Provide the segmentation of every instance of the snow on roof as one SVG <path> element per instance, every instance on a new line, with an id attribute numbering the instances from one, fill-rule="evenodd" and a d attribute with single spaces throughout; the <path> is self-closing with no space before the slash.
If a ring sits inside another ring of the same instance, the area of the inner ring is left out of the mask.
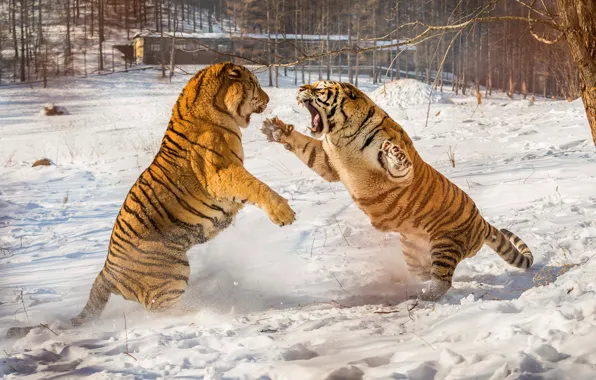
<path id="1" fill-rule="evenodd" d="M 330 41 L 349 41 L 348 35 L 330 35 L 308 34 L 269 34 L 262 33 L 212 32 L 195 32 L 193 33 L 181 32 L 174 33 L 164 33 L 164 37 L 171 38 L 169 37 L 189 39 L 261 39 L 296 40 L 303 40 L 312 41 L 327 40 L 328 37 Z M 375 41 L 367 40 L 361 40 L 359 44 L 367 46 L 372 46 L 376 41 L 376 45 L 381 46 L 394 45 L 403 40 L 391 39 L 393 40 L 379 40 Z M 152 38 L 160 38 L 162 33 L 150 32 L 139 32 L 134 35 L 133 39 L 149 37 Z M 410 45 L 389 47 L 394 50 L 398 49 L 405 50 L 415 50 L 417 47 Z"/>

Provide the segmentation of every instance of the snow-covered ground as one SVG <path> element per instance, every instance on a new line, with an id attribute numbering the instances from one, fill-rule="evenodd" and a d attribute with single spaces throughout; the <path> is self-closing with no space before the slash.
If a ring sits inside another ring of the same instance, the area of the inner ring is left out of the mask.
<path id="1" fill-rule="evenodd" d="M 276 114 L 304 131 L 308 113 L 296 105 L 293 78 L 282 79 L 283 89 L 266 89 L 272 99 L 265 115 L 256 116 L 244 134 L 246 165 L 251 172 L 289 199 L 299 219 L 283 229 L 273 225 L 263 211 L 248 205 L 232 227 L 207 244 L 193 248 L 190 253 L 193 276 L 182 306 L 166 314 L 150 314 L 136 304 L 112 297 L 100 321 L 76 329 L 67 322 L 82 309 L 93 280 L 103 264 L 113 221 L 129 188 L 156 151 L 178 93 L 189 77 L 176 76 L 171 84 L 161 80 L 157 72 L 147 71 L 68 80 L 47 90 L 8 86 L 0 91 L 0 377 L 57 378 L 88 378 L 323 379 L 596 379 L 596 161 L 582 104 L 537 99 L 534 104 L 495 95 L 477 106 L 473 97 L 453 97 L 453 102 L 432 104 L 426 127 L 426 104 L 386 107 L 413 137 L 421 156 L 470 194 L 490 223 L 513 230 L 534 250 L 535 264 L 527 273 L 512 268 L 487 248 L 458 266 L 453 289 L 437 303 L 402 302 L 416 285 L 408 282 L 396 234 L 376 232 L 340 184 L 325 183 L 281 146 L 269 144 L 258 130 L 263 117 Z M 46 323 L 17 341 L 4 338 L 7 327 Z M 67 108 L 69 116 L 43 117 L 38 114 L 43 104 L 50 101 Z M 31 168 L 32 162 L 46 156 L 56 165 Z M 450 164 L 448 151 L 454 153 L 455 167 Z"/>

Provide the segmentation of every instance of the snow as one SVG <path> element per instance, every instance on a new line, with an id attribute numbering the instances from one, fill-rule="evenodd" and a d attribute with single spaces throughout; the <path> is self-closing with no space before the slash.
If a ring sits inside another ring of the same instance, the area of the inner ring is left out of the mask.
<path id="1" fill-rule="evenodd" d="M 429 103 L 429 99 L 432 104 L 439 103 L 445 103 L 450 100 L 445 94 L 438 92 L 431 92 L 431 86 L 413 79 L 401 79 L 384 84 L 370 94 L 371 99 L 378 105 L 383 108 L 403 108 L 414 105 L 423 105 Z"/>
<path id="2" fill-rule="evenodd" d="M 149 70 L 80 79 L 68 78 L 48 89 L 8 86 L 0 90 L 0 352 L 0 373 L 6 378 L 83 377 L 98 378 L 309 379 L 593 379 L 596 368 L 596 206 L 595 153 L 581 102 L 554 101 L 538 98 L 530 108 L 499 93 L 477 106 L 474 97 L 448 94 L 453 103 L 433 102 L 426 127 L 427 105 L 417 99 L 414 105 L 396 87 L 427 89 L 409 81 L 387 86 L 398 105 L 383 106 L 411 134 L 422 157 L 471 195 L 489 223 L 515 231 L 533 249 L 536 264 L 526 273 L 510 267 L 487 247 L 457 267 L 453 288 L 439 302 L 401 302 L 419 286 L 408 279 L 397 234 L 376 232 L 339 183 L 327 184 L 280 145 L 269 144 L 258 130 L 263 118 L 277 114 L 303 132 L 309 119 L 295 101 L 293 78 L 281 78 L 282 89 L 266 88 L 272 102 L 264 115 L 256 115 L 243 135 L 247 169 L 289 200 L 299 219 L 291 226 L 275 227 L 262 210 L 249 205 L 238 216 L 235 224 L 215 239 L 190 251 L 192 280 L 182 305 L 166 314 L 147 313 L 138 305 L 113 295 L 100 321 L 74 329 L 67 321 L 82 309 L 95 276 L 103 264 L 112 225 L 127 191 L 156 152 L 176 98 L 188 77 L 177 74 L 171 84 L 160 79 L 158 72 Z M 49 100 L 67 108 L 71 114 L 53 118 L 36 115 L 40 107 Z M 4 339 L 7 327 L 46 323 L 20 339 Z M 56 165 L 32 168 L 31 163 L 46 156 Z M 376 89 L 362 78 L 361 86 L 368 94 Z M 455 167 L 451 166 L 447 151 L 455 152 Z"/>

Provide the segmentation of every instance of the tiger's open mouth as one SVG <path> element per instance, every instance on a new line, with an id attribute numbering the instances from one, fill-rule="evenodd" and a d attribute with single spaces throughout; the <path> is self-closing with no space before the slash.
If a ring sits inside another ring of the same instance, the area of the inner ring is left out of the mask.
<path id="1" fill-rule="evenodd" d="M 301 102 L 306 108 L 307 108 L 311 115 L 311 127 L 309 127 L 312 133 L 313 133 L 317 134 L 322 132 L 323 130 L 323 123 L 319 112 L 315 107 L 311 105 L 311 101 L 309 100 L 305 100 Z"/>

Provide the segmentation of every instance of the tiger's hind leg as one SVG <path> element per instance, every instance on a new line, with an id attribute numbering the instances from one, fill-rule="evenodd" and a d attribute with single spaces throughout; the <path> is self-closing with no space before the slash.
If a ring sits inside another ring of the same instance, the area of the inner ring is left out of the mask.
<path id="1" fill-rule="evenodd" d="M 403 255 L 406 262 L 409 274 L 410 274 L 420 281 L 427 281 L 431 279 L 430 264 L 426 258 L 428 251 L 428 247 L 422 245 L 414 239 L 411 238 L 401 233 L 400 240 Z"/>
<path id="2" fill-rule="evenodd" d="M 115 293 L 118 294 L 118 292 L 108 278 L 104 275 L 104 269 L 102 269 L 96 278 L 91 289 L 88 301 L 85 307 L 77 317 L 71 319 L 72 326 L 79 326 L 88 321 L 99 317 L 110 297 L 111 293 Z"/>
<path id="3" fill-rule="evenodd" d="M 431 268 L 430 272 L 431 282 L 429 286 L 424 292 L 420 294 L 418 298 L 425 301 L 435 301 L 445 294 L 452 286 L 452 280 L 455 269 L 458 263 L 465 257 L 463 247 L 458 243 L 451 240 L 442 239 L 431 243 L 430 257 L 431 259 Z"/>
<path id="4" fill-rule="evenodd" d="M 153 311 L 164 311 L 170 309 L 179 303 L 186 290 L 189 281 L 172 280 L 157 288 L 147 292 L 144 305 L 146 309 Z"/>

